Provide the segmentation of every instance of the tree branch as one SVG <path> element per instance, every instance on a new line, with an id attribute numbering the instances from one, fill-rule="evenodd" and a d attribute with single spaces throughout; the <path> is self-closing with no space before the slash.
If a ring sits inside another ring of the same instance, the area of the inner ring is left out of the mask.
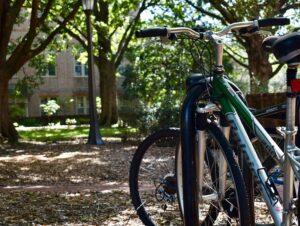
<path id="1" fill-rule="evenodd" d="M 285 64 L 279 64 L 277 68 L 272 72 L 272 77 L 276 75 L 281 69 L 284 65 Z"/>
<path id="2" fill-rule="evenodd" d="M 86 35 L 80 30 L 75 26 L 71 25 L 72 29 L 69 28 L 66 25 L 64 29 L 71 37 L 72 37 L 78 41 L 86 50 L 87 48 L 87 44 L 85 43 L 87 39 Z M 62 25 L 62 21 L 61 21 L 58 19 L 54 19 L 54 21 L 60 25 Z M 75 31 L 79 33 L 78 34 L 73 31 L 73 30 L 71 29 L 77 30 Z"/>
<path id="3" fill-rule="evenodd" d="M 56 35 L 60 33 L 61 30 L 65 28 L 68 22 L 72 19 L 73 19 L 77 12 L 81 4 L 81 2 L 79 1 L 75 3 L 73 8 L 72 10 L 66 18 L 64 18 L 60 25 L 52 31 L 46 39 L 41 43 L 39 47 L 36 48 L 31 50 L 31 54 L 36 55 L 45 49 L 49 43 L 53 40 Z"/>
<path id="4" fill-rule="evenodd" d="M 235 62 L 244 67 L 247 69 L 249 69 L 249 66 L 248 65 L 244 63 L 240 60 L 237 58 L 231 53 L 225 49 L 224 48 L 224 52 L 226 52 Z"/>
<path id="5" fill-rule="evenodd" d="M 52 6 L 54 2 L 54 0 L 48 0 L 46 5 L 43 11 L 43 13 L 39 20 L 39 25 L 43 23 L 44 23 L 45 20 L 49 14 Z"/>
<path id="6" fill-rule="evenodd" d="M 87 49 L 88 47 L 84 40 L 80 37 L 81 36 L 77 34 L 70 29 L 66 27 L 65 28 L 66 32 L 72 37 L 78 41 L 83 47 L 83 48 Z"/>
<path id="7" fill-rule="evenodd" d="M 38 27 L 38 8 L 39 0 L 32 0 L 31 14 L 30 21 L 30 28 L 28 33 L 33 35 L 28 35 L 30 36 L 29 37 L 33 40 L 35 36 L 37 25 Z M 31 37 L 33 36 L 33 38 Z"/>
<path id="8" fill-rule="evenodd" d="M 223 22 L 222 23 L 226 24 L 226 22 L 223 17 L 220 16 L 209 11 L 205 10 L 203 10 L 205 9 L 196 5 L 191 1 L 190 0 L 186 0 L 187 3 L 195 9 L 200 12 L 211 17 L 219 20 Z"/>
<path id="9" fill-rule="evenodd" d="M 236 20 L 231 13 L 228 13 L 230 12 L 221 6 L 224 5 L 224 1 L 217 1 L 213 0 L 211 1 L 210 2 L 210 3 L 213 7 L 217 9 L 225 19 L 225 20 L 223 19 L 222 21 L 226 21 L 225 22 L 225 25 L 227 21 L 229 23 L 237 22 L 236 21 Z"/>
<path id="10" fill-rule="evenodd" d="M 109 35 L 108 38 L 111 39 L 112 37 L 118 29 L 120 27 L 116 27 Z"/>
<path id="11" fill-rule="evenodd" d="M 23 64 L 31 58 L 37 55 L 43 51 L 54 38 L 56 35 L 60 33 L 63 28 L 65 28 L 66 24 L 74 17 L 78 10 L 81 4 L 79 1 L 75 3 L 73 8 L 69 15 L 65 17 L 61 24 L 52 31 L 44 41 L 41 41 L 40 45 L 34 49 L 30 49 L 32 42 L 31 40 L 27 41 L 26 36 L 27 38 L 28 32 L 25 36 L 22 41 L 14 51 L 10 57 L 7 61 L 7 67 L 11 76 L 16 73 Z"/>
<path id="12" fill-rule="evenodd" d="M 280 9 L 280 13 L 283 14 L 288 10 L 291 9 L 295 9 L 300 8 L 300 2 L 297 2 L 299 3 L 289 4 L 287 6 Z"/>
<path id="13" fill-rule="evenodd" d="M 12 6 L 9 5 L 9 1 L 3 1 L 0 5 L 0 50 L 2 58 L 0 60 L 0 66 L 6 60 L 7 50 L 14 24 L 15 24 L 17 16 L 19 15 L 23 4 L 25 0 L 16 0 Z"/>
<path id="14" fill-rule="evenodd" d="M 112 59 L 116 65 L 117 67 L 121 61 L 121 59 L 126 48 L 129 42 L 132 37 L 134 30 L 134 29 L 136 26 L 136 24 L 140 17 L 141 13 L 145 10 L 145 6 L 146 0 L 143 0 L 141 7 L 139 9 L 137 14 L 136 15 L 129 24 L 126 29 L 119 43 L 117 50 Z"/>
<path id="15" fill-rule="evenodd" d="M 136 16 L 127 28 L 120 42 L 116 53 L 114 56 L 114 62 L 116 66 L 116 67 L 120 64 L 126 49 L 134 33 L 136 27 L 140 18 L 141 13 L 147 8 L 157 4 L 160 1 L 156 1 L 158 0 L 150 1 L 147 5 L 147 0 L 143 0 L 142 4 Z"/>

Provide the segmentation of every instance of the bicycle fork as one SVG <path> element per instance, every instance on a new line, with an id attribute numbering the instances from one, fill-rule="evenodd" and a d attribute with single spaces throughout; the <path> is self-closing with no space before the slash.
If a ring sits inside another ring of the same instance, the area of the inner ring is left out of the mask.
<path id="1" fill-rule="evenodd" d="M 227 163 L 220 149 L 214 150 L 213 153 L 215 156 L 213 157 L 217 159 L 218 171 L 218 189 L 217 193 L 212 193 L 214 194 L 208 196 L 203 194 L 203 189 L 204 185 L 203 176 L 205 174 L 204 169 L 205 159 L 205 155 L 207 147 L 206 140 L 206 134 L 205 130 L 201 130 L 201 125 L 197 127 L 197 147 L 196 154 L 197 176 L 199 196 L 199 201 L 201 204 L 206 201 L 211 200 L 216 200 L 219 198 L 223 199 L 225 197 L 227 174 Z M 217 111 L 220 111 L 216 105 L 212 103 L 208 103 L 205 107 L 198 107 L 197 110 L 199 117 L 207 118 L 207 114 L 210 114 Z M 227 140 L 229 140 L 230 132 L 230 126 L 225 118 L 221 115 L 220 123 L 221 129 L 223 133 Z M 202 121 L 198 119 L 197 122 Z"/>

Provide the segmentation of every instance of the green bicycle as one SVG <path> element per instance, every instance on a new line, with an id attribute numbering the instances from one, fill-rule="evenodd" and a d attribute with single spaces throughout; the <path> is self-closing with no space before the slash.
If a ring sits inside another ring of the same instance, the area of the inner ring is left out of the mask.
<path id="1" fill-rule="evenodd" d="M 270 49 L 281 62 L 288 64 L 287 79 L 288 83 L 287 96 L 287 126 L 283 132 L 286 139 L 284 152 L 272 139 L 233 90 L 225 79 L 222 61 L 222 54 L 223 46 L 222 37 L 233 30 L 242 33 L 250 33 L 264 26 L 283 25 L 288 24 L 289 20 L 285 18 L 273 18 L 271 19 L 259 20 L 235 23 L 230 25 L 220 32 L 197 32 L 189 28 L 157 28 L 140 31 L 140 37 L 147 37 L 161 36 L 168 37 L 174 34 L 183 34 L 195 39 L 205 39 L 214 43 L 216 52 L 216 62 L 212 79 L 207 80 L 207 87 L 209 87 L 209 98 L 198 107 L 200 92 L 196 89 L 190 92 L 183 105 L 181 125 L 181 154 L 178 158 L 181 163 L 177 169 L 178 193 L 185 225 L 206 225 L 206 217 L 203 222 L 199 220 L 203 214 L 202 207 L 208 206 L 208 213 L 215 213 L 214 221 L 218 222 L 225 218 L 225 222 L 235 225 L 250 225 L 249 217 L 249 204 L 240 172 L 234 158 L 234 152 L 225 137 L 231 127 L 237 139 L 239 146 L 255 179 L 257 185 L 272 216 L 275 225 L 292 225 L 292 216 L 295 212 L 293 195 L 294 175 L 299 179 L 299 171 L 300 165 L 298 161 L 299 150 L 294 144 L 295 130 L 295 93 L 299 92 L 298 82 L 295 78 L 297 67 L 300 63 L 299 51 L 300 46 L 294 43 L 300 43 L 300 33 L 295 33 L 271 40 Z M 284 173 L 284 183 L 282 196 L 277 190 L 262 164 L 241 122 L 240 117 L 261 142 L 267 151 L 282 168 Z M 221 125 L 223 132 L 220 133 L 220 129 L 209 116 L 219 110 L 226 119 Z M 201 129 L 195 127 L 195 112 L 200 113 Z M 208 174 L 205 170 L 205 164 L 210 172 L 210 181 L 205 180 Z M 196 152 L 196 142 L 198 147 L 199 152 Z"/>

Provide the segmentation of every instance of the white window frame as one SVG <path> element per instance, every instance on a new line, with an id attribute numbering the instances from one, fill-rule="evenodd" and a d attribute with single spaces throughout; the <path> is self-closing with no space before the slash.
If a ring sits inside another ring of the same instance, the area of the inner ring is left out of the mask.
<path id="1" fill-rule="evenodd" d="M 89 104 L 87 96 L 76 96 L 75 99 L 76 114 L 79 115 L 85 115 L 89 113 Z M 79 106 L 79 104 L 82 104 L 82 106 Z M 79 100 L 79 98 L 81 99 L 82 97 L 82 100 Z M 82 101 L 82 103 L 78 103 L 80 102 Z"/>
<path id="2" fill-rule="evenodd" d="M 88 77 L 88 70 L 86 74 L 85 71 L 85 67 L 87 67 L 87 64 L 83 64 L 79 61 L 75 59 L 74 60 L 74 77 L 82 77 L 80 78 L 84 77 L 84 78 Z M 80 64 L 80 72 L 81 70 L 80 74 L 77 74 L 76 67 L 79 66 Z"/>

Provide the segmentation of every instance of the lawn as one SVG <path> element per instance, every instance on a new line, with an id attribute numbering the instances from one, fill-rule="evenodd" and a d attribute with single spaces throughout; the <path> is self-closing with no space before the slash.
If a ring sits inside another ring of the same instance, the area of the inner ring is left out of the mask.
<path id="1" fill-rule="evenodd" d="M 77 138 L 87 138 L 88 136 L 89 131 L 89 127 L 62 128 L 58 128 L 54 126 L 52 127 L 54 128 L 48 127 L 37 129 L 23 130 L 19 130 L 19 134 L 21 138 L 21 139 L 28 140 L 41 141 L 41 142 L 45 141 L 49 141 L 66 140 Z M 121 128 L 117 127 L 117 128 L 106 127 L 100 129 L 100 133 L 102 137 L 117 137 L 126 138 L 131 137 L 137 135 L 137 129 L 133 128 Z"/>

